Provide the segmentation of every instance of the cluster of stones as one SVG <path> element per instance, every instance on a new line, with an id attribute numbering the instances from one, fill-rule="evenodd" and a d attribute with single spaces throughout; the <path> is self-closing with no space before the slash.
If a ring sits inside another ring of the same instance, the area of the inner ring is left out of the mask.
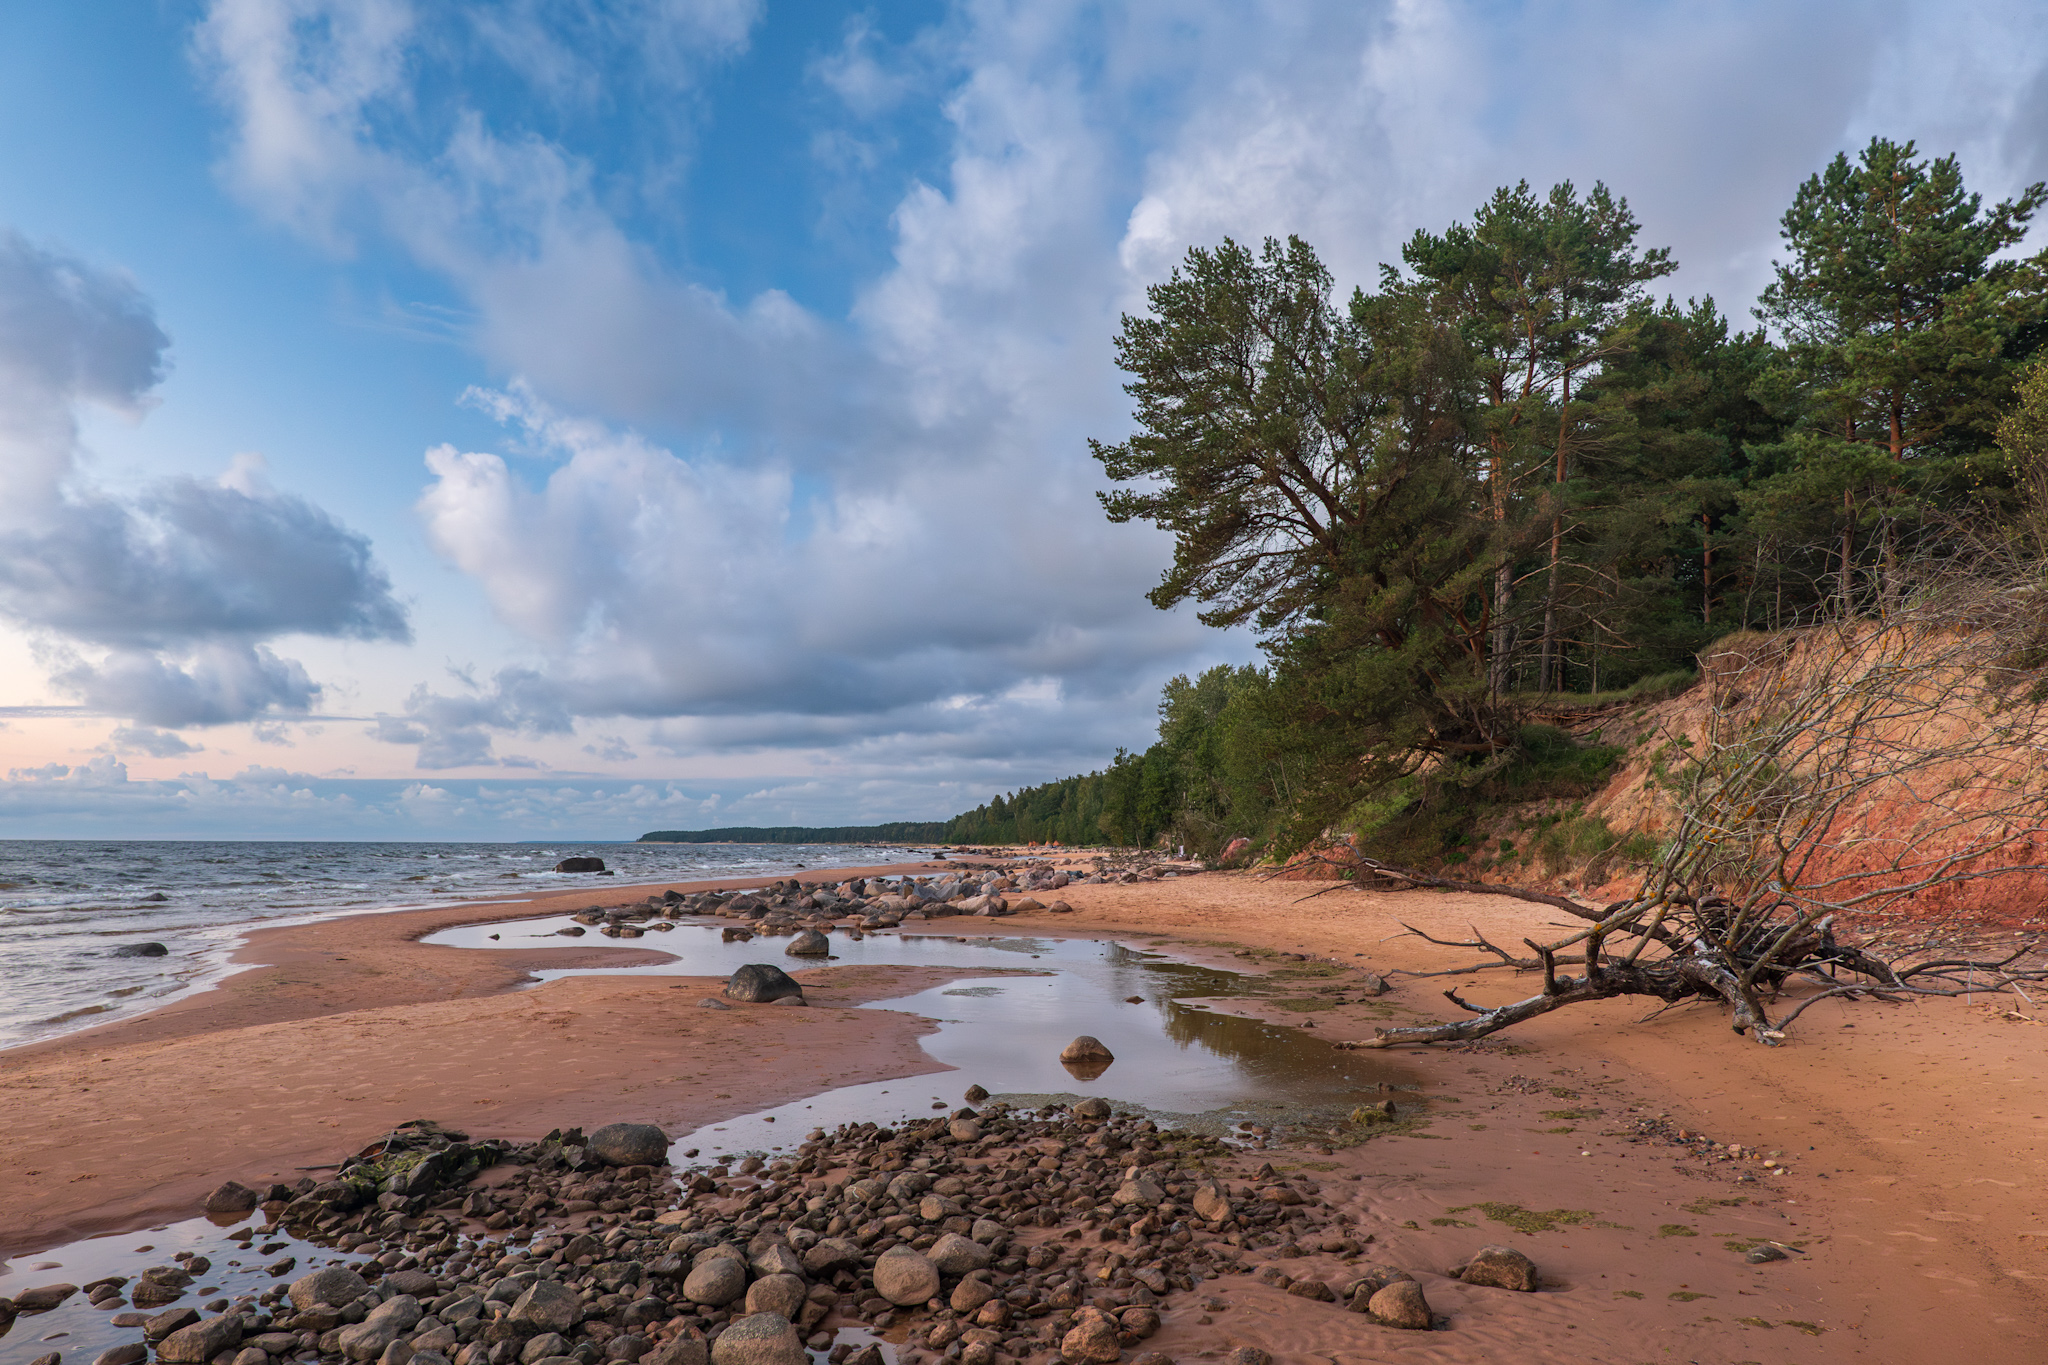
<path id="1" fill-rule="evenodd" d="M 718 917 L 742 922 L 725 931 L 729 941 L 760 935 L 817 935 L 788 950 L 794 956 L 826 956 L 830 949 L 823 935 L 837 928 L 852 935 L 900 927 L 906 920 L 926 920 L 960 915 L 998 917 L 1041 911 L 1058 914 L 1072 910 L 1064 901 L 1038 897 L 1074 885 L 1148 881 L 1193 874 L 1192 868 L 1162 870 L 1158 865 L 1118 866 L 1097 858 L 1095 870 L 1084 875 L 1034 859 L 923 876 L 853 878 L 834 885 L 782 879 L 760 888 L 686 894 L 672 890 L 631 905 L 589 908 L 572 918 L 609 937 L 634 938 L 674 928 L 671 915 Z M 585 932 L 578 926 L 559 931 L 569 937 Z"/>
<path id="2" fill-rule="evenodd" d="M 812 1133 L 793 1155 L 670 1174 L 661 1130 L 637 1123 L 555 1133 L 533 1145 L 475 1142 L 425 1123 L 345 1165 L 335 1180 L 257 1192 L 229 1182 L 208 1201 L 209 1212 L 262 1210 L 268 1221 L 229 1234 L 258 1256 L 284 1249 L 261 1241 L 281 1229 L 367 1259 L 298 1276 L 290 1257 L 269 1266 L 280 1286 L 239 1300 L 123 1317 L 172 1365 L 607 1365 L 805 1365 L 808 1350 L 828 1350 L 834 1365 L 880 1365 L 876 1347 L 833 1342 L 839 1327 L 905 1332 L 899 1362 L 1121 1361 L 1156 1331 L 1167 1299 L 1219 1276 L 1242 1273 L 1253 1250 L 1283 1261 L 1315 1252 L 1342 1257 L 1351 1268 L 1338 1284 L 1264 1265 L 1260 1277 L 1305 1300 L 1357 1312 L 1387 1328 L 1427 1329 L 1434 1325 L 1420 1285 L 1402 1269 L 1363 1261 L 1370 1242 L 1309 1178 L 1286 1179 L 1266 1165 L 1234 1185 L 1226 1179 L 1233 1148 L 1208 1136 L 1166 1131 L 1097 1099 L 1025 1114 L 994 1104 L 892 1129 L 863 1124 Z M 1517 1252 L 1492 1246 L 1452 1272 L 1470 1283 L 1532 1291 L 1537 1270 Z M 147 1270 L 130 1293 L 137 1309 L 174 1301 L 210 1266 L 200 1257 Z M 52 1306 L 76 1290 L 67 1285 L 30 1290 L 7 1309 Z M 97 1307 L 123 1307 L 119 1279 L 86 1286 Z M 137 1365 L 147 1354 L 141 1342 L 109 1352 L 97 1365 Z M 590 1214 L 582 1231 L 550 1225 L 553 1218 Z M 1131 1365 L 1172 1365 L 1162 1353 L 1144 1352 Z M 479 1219 L 502 1239 L 461 1235 Z"/>
<path id="3" fill-rule="evenodd" d="M 1065 1110 L 962 1109 L 895 1130 L 864 1124 L 812 1134 L 792 1156 L 671 1175 L 663 1132 L 640 1123 L 554 1133 L 533 1145 L 474 1142 L 424 1123 L 346 1164 L 333 1181 L 254 1191 L 229 1182 L 209 1199 L 209 1213 L 262 1211 L 269 1221 L 231 1234 L 258 1255 L 286 1246 L 259 1242 L 281 1229 L 368 1259 L 298 1275 L 290 1257 L 267 1267 L 282 1285 L 245 1299 L 122 1317 L 171 1365 L 589 1365 L 806 1365 L 809 1351 L 828 1351 L 833 1365 L 882 1365 L 878 1347 L 833 1341 L 842 1325 L 906 1336 L 898 1362 L 1121 1361 L 1158 1329 L 1161 1305 L 1210 1279 L 1245 1272 L 1248 1252 L 1271 1254 L 1259 1277 L 1307 1301 L 1357 1313 L 1389 1329 L 1436 1327 L 1418 1282 L 1398 1267 L 1365 1263 L 1369 1243 L 1311 1179 L 1283 1179 L 1268 1165 L 1231 1184 L 1229 1143 L 1160 1128 L 1093 1098 Z M 1491 1245 L 1451 1273 L 1478 1285 L 1534 1290 L 1537 1269 L 1519 1252 Z M 143 1272 L 130 1294 L 137 1309 L 172 1303 L 210 1266 L 198 1257 Z M 1351 1268 L 1338 1282 L 1287 1275 L 1278 1262 L 1333 1253 Z M 47 1284 L 0 1310 L 51 1308 L 77 1289 Z M 85 1287 L 99 1308 L 123 1308 L 121 1278 Z M 138 1365 L 148 1353 L 135 1341 L 95 1365 Z M 496 1241 L 462 1235 L 476 1220 L 505 1234 Z M 586 1231 L 550 1225 L 586 1213 Z M 1172 1365 L 1152 1350 L 1129 1365 Z"/>

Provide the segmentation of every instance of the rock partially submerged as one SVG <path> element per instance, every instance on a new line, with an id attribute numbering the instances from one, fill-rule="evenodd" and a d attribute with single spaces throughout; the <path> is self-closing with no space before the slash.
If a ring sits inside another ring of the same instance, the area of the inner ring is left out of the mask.
<path id="1" fill-rule="evenodd" d="M 1114 1062 L 1114 1055 L 1103 1043 L 1091 1036 L 1083 1035 L 1077 1037 L 1064 1048 L 1060 1055 L 1060 1060 L 1066 1063 L 1089 1062 Z"/>
<path id="2" fill-rule="evenodd" d="M 829 956 L 831 950 L 830 941 L 824 934 L 814 930 L 804 930 L 796 936 L 785 950 L 785 955 L 794 956 L 824 957 Z"/>
<path id="3" fill-rule="evenodd" d="M 558 873 L 600 873 L 606 871 L 606 865 L 602 859 L 594 856 L 574 856 L 558 861 L 553 870 Z"/>

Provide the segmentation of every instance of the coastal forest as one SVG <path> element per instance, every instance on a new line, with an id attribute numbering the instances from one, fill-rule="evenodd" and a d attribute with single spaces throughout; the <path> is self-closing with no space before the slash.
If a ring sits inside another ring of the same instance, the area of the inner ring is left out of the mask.
<path id="1" fill-rule="evenodd" d="M 1880 618 L 1960 547 L 1997 543 L 2038 570 L 2048 552 L 2048 256 L 2017 250 L 2048 193 L 2040 183 L 1995 204 L 1968 190 L 1959 162 L 1880 137 L 1807 178 L 1784 211 L 1775 277 L 1739 320 L 1710 297 L 1677 301 L 1657 288 L 1679 265 L 1607 186 L 1502 187 L 1466 221 L 1415 233 L 1373 284 L 1342 295 L 1312 245 L 1297 238 L 1193 249 L 1114 339 L 1136 420 L 1128 438 L 1090 444 L 1115 489 L 1100 496 L 1111 521 L 1149 523 L 1172 534 L 1175 558 L 1149 597 L 1162 610 L 1195 603 L 1205 624 L 1252 630 L 1265 660 L 1171 679 L 1160 698 L 1157 740 L 1099 770 L 999 796 L 948 821 L 829 834 L 964 843 L 1165 844 L 1210 857 L 1236 836 L 1284 856 L 1339 828 L 1395 862 L 1440 868 L 1458 863 L 1482 807 L 1592 792 L 1621 753 L 1572 736 L 1558 721 L 1615 703 L 1653 701 L 1692 686 L 1701 654 L 1821 622 Z M 824 831 L 750 829 L 686 835 L 801 840 Z M 1571 836 L 1596 848 L 1618 836 L 1584 820 Z"/>
<path id="2" fill-rule="evenodd" d="M 1653 699 L 1688 686 L 1715 641 L 1884 612 L 1919 565 L 1941 561 L 1958 541 L 2005 537 L 2038 562 L 2048 543 L 2048 255 L 2015 252 L 2048 192 L 2039 184 L 1996 204 L 1968 191 L 1959 162 L 1881 138 L 1808 178 L 1783 214 L 1776 274 L 1741 326 L 1713 300 L 1660 298 L 1655 286 L 1678 267 L 1669 250 L 1645 243 L 1628 203 L 1604 186 L 1502 187 L 1465 222 L 1415 233 L 1374 284 L 1341 297 L 1311 244 L 1295 238 L 1194 249 L 1115 338 L 1137 420 L 1129 438 L 1092 447 L 1116 488 L 1102 497 L 1111 520 L 1149 522 L 1174 536 L 1175 559 L 1149 597 L 1162 609 L 1194 602 L 1206 624 L 1254 630 L 1266 660 L 1167 683 L 1156 742 L 1097 771 L 1001 796 L 947 823 L 949 841 L 1172 844 L 1210 855 L 1235 835 L 1286 853 L 1339 826 L 1419 864 L 1451 857 L 1474 804 L 1591 790 L 1615 753 L 1579 743 L 1545 718 L 1614 700 Z"/>

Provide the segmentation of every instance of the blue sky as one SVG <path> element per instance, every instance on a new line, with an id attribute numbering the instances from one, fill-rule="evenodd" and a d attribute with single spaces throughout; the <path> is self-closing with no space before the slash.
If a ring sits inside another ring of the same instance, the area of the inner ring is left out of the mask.
<path id="1" fill-rule="evenodd" d="M 1252 654 L 1249 644 L 1143 602 L 1168 553 L 1156 532 L 1102 521 L 1084 440 L 1125 429 L 1110 336 L 1190 245 L 1298 231 L 1349 285 L 1513 179 L 1607 181 L 1681 262 L 1677 293 L 1713 293 L 1740 321 L 1768 274 L 1778 217 L 1800 178 L 1877 132 L 1960 153 L 1972 186 L 1995 198 L 2048 174 L 2048 19 L 2027 3 L 1540 4 L 781 4 L 770 1 L 111 0 L 91 6 L 18 6 L 0 21 L 0 763 L 0 836 L 626 837 L 652 826 L 934 818 L 1147 742 L 1164 678 Z"/>

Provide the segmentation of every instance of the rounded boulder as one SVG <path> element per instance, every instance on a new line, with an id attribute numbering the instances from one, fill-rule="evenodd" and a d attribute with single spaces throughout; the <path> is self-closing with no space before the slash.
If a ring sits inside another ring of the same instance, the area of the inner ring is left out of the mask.
<path id="1" fill-rule="evenodd" d="M 973 1240 L 955 1233 L 946 1233 L 937 1239 L 926 1255 L 929 1260 L 943 1275 L 961 1276 L 987 1267 L 993 1259 L 991 1251 Z"/>
<path id="2" fill-rule="evenodd" d="M 1061 1354 L 1067 1362 L 1088 1362 L 1092 1365 L 1105 1365 L 1122 1359 L 1122 1349 L 1119 1322 L 1097 1309 L 1088 1306 L 1077 1313 L 1073 1325 L 1061 1339 Z"/>
<path id="3" fill-rule="evenodd" d="M 920 1306 L 938 1295 L 941 1287 L 940 1271 L 931 1259 L 907 1246 L 899 1245 L 883 1253 L 874 1266 L 873 1281 L 878 1295 L 899 1306 Z"/>
<path id="4" fill-rule="evenodd" d="M 1064 1048 L 1060 1055 L 1061 1062 L 1077 1063 L 1114 1061 L 1114 1054 L 1099 1040 L 1091 1036 L 1083 1035 L 1077 1037 Z"/>
<path id="5" fill-rule="evenodd" d="M 694 1267 L 684 1281 L 682 1294 L 691 1301 L 709 1307 L 722 1307 L 740 1298 L 746 1292 L 746 1271 L 743 1263 L 728 1256 L 714 1256 L 703 1261 Z"/>
<path id="6" fill-rule="evenodd" d="M 294 1308 L 304 1313 L 321 1303 L 337 1308 L 346 1306 L 369 1292 L 370 1287 L 366 1280 L 352 1268 L 341 1265 L 331 1265 L 298 1278 L 289 1285 L 288 1296 Z"/>
<path id="7" fill-rule="evenodd" d="M 807 929 L 796 935 L 785 951 L 787 956 L 808 957 L 826 957 L 830 955 L 830 942 L 826 935 L 814 929 Z"/>
<path id="8" fill-rule="evenodd" d="M 799 1275 L 788 1273 L 776 1273 L 757 1280 L 747 1290 L 744 1303 L 746 1312 L 750 1314 L 772 1313 L 791 1320 L 800 1313 L 807 1296 L 807 1286 Z"/>
<path id="9" fill-rule="evenodd" d="M 739 1319 L 731 1324 L 712 1345 L 709 1365 L 808 1365 L 809 1357 L 794 1325 L 786 1318 L 775 1312 L 758 1312 Z"/>
<path id="10" fill-rule="evenodd" d="M 1533 1262 L 1524 1254 L 1510 1247 L 1494 1245 L 1480 1248 L 1473 1256 L 1459 1277 L 1464 1283 L 1533 1293 L 1538 1287 L 1538 1272 Z"/>
<path id="11" fill-rule="evenodd" d="M 1387 1327 L 1409 1330 L 1429 1330 L 1432 1325 L 1431 1312 L 1420 1284 L 1412 1280 L 1399 1280 L 1391 1283 L 1371 1296 L 1368 1306 L 1368 1313 L 1372 1320 Z"/>
<path id="12" fill-rule="evenodd" d="M 613 1123 L 597 1129 L 587 1140 L 587 1152 L 610 1166 L 663 1165 L 667 1163 L 670 1139 L 658 1126 L 639 1123 Z"/>
<path id="13" fill-rule="evenodd" d="M 862 1251 L 858 1244 L 841 1238 L 827 1236 L 821 1239 L 802 1254 L 803 1269 L 813 1277 L 828 1278 L 840 1270 L 859 1268 L 862 1258 Z"/>
<path id="14" fill-rule="evenodd" d="M 767 1003 L 786 998 L 803 999 L 802 986 L 778 967 L 771 964 L 746 964 L 732 974 L 725 988 L 726 997 L 746 1003 Z"/>

